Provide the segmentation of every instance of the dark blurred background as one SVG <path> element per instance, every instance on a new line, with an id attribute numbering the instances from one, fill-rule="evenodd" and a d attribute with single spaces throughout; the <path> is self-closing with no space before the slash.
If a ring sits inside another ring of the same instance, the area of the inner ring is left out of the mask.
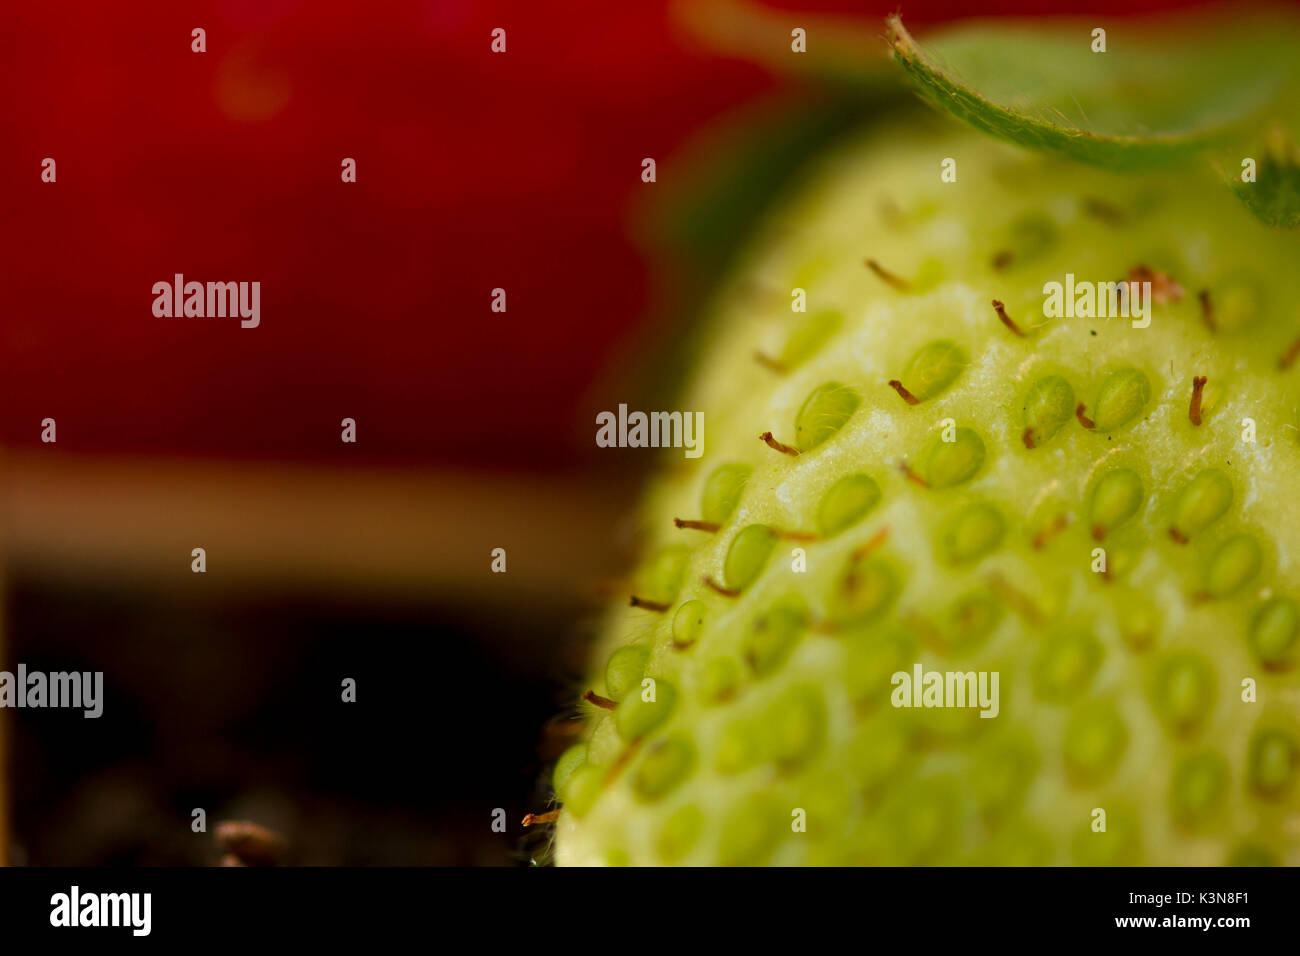
<path id="1" fill-rule="evenodd" d="M 49 2 L 0 8 L 0 98 L 4 119 L 0 419 L 6 618 L 0 669 L 103 670 L 107 697 L 102 719 L 54 710 L 0 712 L 7 785 L 0 789 L 0 845 L 17 864 L 200 864 L 219 858 L 211 832 L 218 819 L 252 819 L 285 835 L 288 862 L 319 864 L 504 864 L 545 860 L 545 832 L 523 836 L 522 814 L 547 807 L 542 770 L 563 744 L 603 583 L 617 577 L 635 544 L 623 520 L 650 459 L 596 453 L 594 412 L 670 394 L 680 370 L 672 361 L 704 296 L 757 216 L 825 143 L 907 101 L 890 78 L 877 36 L 896 3 L 692 0 L 522 2 L 283 0 Z M 245 331 L 236 320 L 154 319 L 151 286 L 180 272 L 195 280 L 262 282 L 262 325 Z M 930 0 L 900 5 L 911 27 L 978 14 L 1132 14 L 1180 4 L 1145 2 L 955 4 Z M 809 54 L 789 55 L 791 27 L 809 29 Z M 488 572 L 493 547 L 507 548 L 508 573 Z M 191 548 L 207 548 L 207 574 L 190 573 Z M 190 832 L 192 808 L 206 808 L 209 834 Z M 641 183 L 641 158 L 657 159 L 658 183 Z M 340 443 L 341 418 L 357 420 L 357 443 Z M 342 158 L 356 158 L 358 182 L 339 181 Z M 357 679 L 357 703 L 339 702 L 344 677 Z M 57 160 L 57 184 L 39 181 L 44 157 Z M 44 418 L 57 420 L 57 444 L 40 442 Z M 207 53 L 190 52 L 193 28 L 206 29 Z M 507 53 L 489 51 L 495 27 L 507 30 Z M 507 313 L 489 311 L 495 287 L 507 291 Z M 506 810 L 508 832 L 491 831 L 493 809 Z"/>

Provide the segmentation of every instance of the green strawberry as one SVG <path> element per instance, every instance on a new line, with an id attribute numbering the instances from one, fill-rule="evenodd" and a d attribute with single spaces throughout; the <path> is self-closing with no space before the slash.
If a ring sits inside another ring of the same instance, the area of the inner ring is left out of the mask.
<path id="1" fill-rule="evenodd" d="M 1274 228 L 1286 189 L 1244 203 L 1189 147 L 1169 163 L 1162 151 L 1178 138 L 1090 140 L 1072 163 L 1073 132 L 971 95 L 952 108 L 982 134 L 922 114 L 878 130 L 826 157 L 802 193 L 773 217 L 720 295 L 693 383 L 678 407 L 705 412 L 705 457 L 672 465 L 652 484 L 642 517 L 653 547 L 636 586 L 640 605 L 611 608 L 591 689 L 605 708 L 591 708 L 586 738 L 555 765 L 559 864 L 1195 864 L 1300 862 L 1300 449 L 1296 428 L 1300 391 L 1300 237 Z M 1047 316 L 1048 283 L 1150 282 L 1150 319 Z M 998 676 L 995 706 L 898 706 L 919 671 Z M 928 99 L 943 101 L 946 81 L 896 23 L 893 52 Z M 792 311 L 794 289 L 806 291 L 807 311 Z M 956 182 L 941 177 L 944 159 L 955 159 Z"/>

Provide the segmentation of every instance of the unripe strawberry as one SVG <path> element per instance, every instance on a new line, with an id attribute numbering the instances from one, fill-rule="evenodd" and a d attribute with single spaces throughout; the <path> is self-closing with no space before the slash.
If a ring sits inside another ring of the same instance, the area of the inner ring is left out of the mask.
<path id="1" fill-rule="evenodd" d="M 556 767 L 558 863 L 1187 864 L 1300 861 L 1300 440 L 1297 435 L 1300 238 L 1273 227 L 1200 164 L 1178 161 L 1146 170 L 1106 159 L 1163 145 L 1091 142 L 1078 146 L 1084 166 L 1041 130 L 1007 126 L 991 104 L 959 102 L 952 109 L 975 126 L 1048 152 L 1026 150 L 921 114 L 842 147 L 754 241 L 722 300 L 683 407 L 704 411 L 710 439 L 703 458 L 656 479 L 642 515 L 655 547 L 647 566 L 667 611 L 614 607 L 591 688 L 618 708 Z M 1146 316 L 1050 315 L 1048 285 L 1066 278 L 1098 285 L 1121 282 L 1120 296 L 1152 292 Z M 894 51 L 931 99 L 940 83 L 912 40 L 895 27 Z M 787 293 L 816 261 L 818 279 L 806 289 L 816 328 L 790 309 Z M 944 158 L 956 158 L 957 180 L 940 177 Z M 756 304 L 753 286 L 777 291 Z"/>

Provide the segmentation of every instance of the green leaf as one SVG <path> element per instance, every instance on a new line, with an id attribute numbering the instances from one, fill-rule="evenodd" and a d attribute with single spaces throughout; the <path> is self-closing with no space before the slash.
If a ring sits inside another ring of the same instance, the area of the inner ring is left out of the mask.
<path id="1" fill-rule="evenodd" d="M 1057 21 L 1050 27 L 1034 24 L 965 25 L 939 35 L 922 50 L 895 15 L 888 18 L 889 42 L 895 59 L 922 97 L 937 108 L 995 136 L 1024 147 L 1055 152 L 1083 162 L 1115 168 L 1131 168 L 1184 160 L 1209 146 L 1240 141 L 1243 129 L 1258 129 L 1267 110 L 1291 84 L 1295 46 L 1300 39 L 1300 18 L 1290 12 L 1273 10 L 1248 15 L 1168 16 L 1156 21 Z M 1093 52 L 1093 29 L 1106 28 L 1106 52 Z"/>
<path id="2" fill-rule="evenodd" d="M 1253 182 L 1242 181 L 1241 172 L 1228 178 L 1229 187 L 1254 215 L 1268 226 L 1292 231 L 1300 227 L 1300 153 L 1282 131 L 1275 130 L 1263 155 L 1258 158 Z"/>

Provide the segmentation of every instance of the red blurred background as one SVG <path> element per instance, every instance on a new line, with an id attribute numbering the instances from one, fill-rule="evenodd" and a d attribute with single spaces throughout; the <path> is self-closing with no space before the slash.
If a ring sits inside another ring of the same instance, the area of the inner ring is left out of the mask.
<path id="1" fill-rule="evenodd" d="M 453 0 L 202 0 L 7 4 L 0 14 L 0 93 L 8 128 L 0 169 L 4 184 L 4 278 L 0 442 L 38 447 L 42 418 L 56 418 L 60 450 L 314 459 L 554 466 L 591 454 L 590 413 L 602 372 L 632 347 L 659 298 L 653 253 L 638 242 L 635 216 L 672 188 L 682 145 L 712 119 L 799 81 L 709 50 L 680 25 L 691 0 L 520 2 Z M 261 280 L 263 325 L 248 331 L 231 322 L 153 318 L 151 286 L 179 271 L 196 280 Z M 1132 13 L 1170 5 L 1149 0 L 1051 4 L 1000 0 L 973 5 L 921 0 L 900 5 L 913 25 L 979 13 Z M 784 1 L 773 9 L 831 12 L 877 22 L 896 3 Z M 650 155 L 660 163 L 656 187 L 640 183 L 640 160 Z M 355 417 L 360 441 L 341 447 L 337 423 Z M 507 54 L 490 53 L 490 30 L 507 29 Z M 341 158 L 357 159 L 358 183 L 340 182 Z M 57 159 L 58 183 L 40 182 L 40 162 Z M 505 315 L 488 310 L 494 287 L 508 291 Z M 191 53 L 191 28 L 207 30 L 207 53 Z"/>

